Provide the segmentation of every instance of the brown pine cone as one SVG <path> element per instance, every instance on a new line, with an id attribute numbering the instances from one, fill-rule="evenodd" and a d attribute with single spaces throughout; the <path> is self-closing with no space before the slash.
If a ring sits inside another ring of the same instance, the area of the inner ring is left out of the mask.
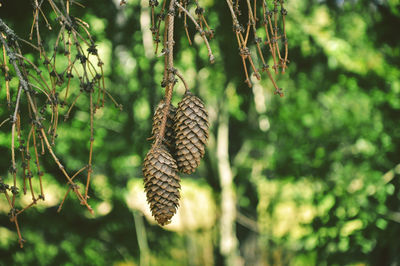
<path id="1" fill-rule="evenodd" d="M 176 162 L 163 144 L 158 146 L 153 146 L 147 154 L 144 160 L 143 166 L 144 182 L 145 190 L 147 198 L 152 214 L 160 225 L 164 225 L 169 224 L 179 205 L 180 194 L 179 190 L 181 187 Z"/>
<path id="2" fill-rule="evenodd" d="M 170 103 L 169 111 L 167 117 L 166 127 L 165 130 L 163 142 L 171 153 L 174 153 L 175 143 L 175 134 L 173 129 L 174 121 L 174 117 L 176 112 L 176 108 L 171 104 Z M 151 139 L 156 139 L 160 131 L 164 112 L 165 104 L 164 100 L 161 100 L 157 107 L 153 117 L 152 134 L 151 132 L 152 136 Z"/>
<path id="3" fill-rule="evenodd" d="M 180 102 L 176 111 L 174 128 L 175 132 L 175 137 L 176 149 L 175 153 L 177 161 L 178 169 L 182 172 L 189 174 L 193 173 L 200 163 L 201 158 L 204 156 L 205 150 L 209 134 L 208 131 L 209 127 L 208 118 L 208 114 L 201 100 L 190 92 L 186 92 L 184 97 Z"/>

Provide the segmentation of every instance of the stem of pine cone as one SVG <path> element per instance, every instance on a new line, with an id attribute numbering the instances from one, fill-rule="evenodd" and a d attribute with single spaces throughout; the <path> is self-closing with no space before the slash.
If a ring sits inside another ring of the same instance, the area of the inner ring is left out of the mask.
<path id="1" fill-rule="evenodd" d="M 175 0 L 171 0 L 169 7 L 168 15 L 167 17 L 168 21 L 167 36 L 167 50 L 166 57 L 167 55 L 166 65 L 167 63 L 166 69 L 168 73 L 167 76 L 167 84 L 165 94 L 165 104 L 163 116 L 160 129 L 159 134 L 156 140 L 155 145 L 156 146 L 161 143 L 164 137 L 167 119 L 170 105 L 174 86 L 175 82 L 175 78 L 173 68 L 174 64 L 173 63 L 173 57 L 174 35 L 174 24 L 175 8 L 174 3 L 175 5 Z"/>

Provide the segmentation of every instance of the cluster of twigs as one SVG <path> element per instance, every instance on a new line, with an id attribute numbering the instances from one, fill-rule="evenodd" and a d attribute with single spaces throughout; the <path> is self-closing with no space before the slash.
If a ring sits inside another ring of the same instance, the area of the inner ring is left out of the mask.
<path id="1" fill-rule="evenodd" d="M 232 19 L 233 30 L 236 37 L 239 49 L 239 54 L 242 60 L 245 76 L 245 81 L 249 87 L 253 87 L 249 74 L 249 64 L 255 77 L 259 80 L 261 79 L 260 72 L 266 72 L 275 89 L 275 94 L 283 96 L 282 89 L 277 84 L 271 73 L 269 63 L 268 65 L 265 50 L 269 51 L 272 57 L 273 62 L 272 69 L 276 74 L 285 72 L 289 62 L 288 57 L 288 42 L 286 32 L 286 19 L 287 11 L 284 6 L 284 0 L 245 0 L 239 5 L 240 0 L 226 0 Z M 198 0 L 194 0 L 196 18 L 187 10 L 191 0 L 176 0 L 171 4 L 175 14 L 175 6 L 178 10 L 180 18 L 183 12 L 183 23 L 185 31 L 189 44 L 193 44 L 188 30 L 187 17 L 192 21 L 203 39 L 208 50 L 210 62 L 213 63 L 215 59 L 212 53 L 208 40 L 214 38 L 214 30 L 211 29 L 204 16 L 204 9 L 199 5 Z M 167 14 L 171 13 L 171 8 L 166 13 L 167 0 L 163 1 L 158 15 L 156 16 L 155 8 L 161 4 L 156 0 L 149 0 L 149 4 L 151 8 L 151 29 L 155 45 L 155 53 L 158 54 L 159 43 L 161 42 L 160 31 L 162 23 L 164 23 L 164 49 L 161 51 L 168 55 L 169 50 L 166 44 L 169 20 Z M 256 52 L 252 52 L 249 46 L 250 40 L 254 40 Z M 261 65 L 261 69 L 256 67 L 255 57 L 257 57 Z M 168 72 L 168 66 L 167 57 L 165 57 L 165 73 Z M 247 18 L 241 19 L 242 15 L 247 13 Z M 256 33 L 260 27 L 264 33 Z M 243 26 L 242 20 L 245 24 L 247 21 L 247 26 Z M 252 31 L 253 37 L 250 37 Z"/>
<path id="2" fill-rule="evenodd" d="M 60 170 L 69 185 L 58 210 L 60 211 L 69 192 L 73 191 L 81 203 L 92 213 L 93 211 L 87 201 L 89 197 L 88 193 L 92 170 L 92 156 L 94 137 L 94 115 L 97 109 L 104 106 L 105 96 L 111 98 L 115 105 L 119 106 L 107 91 L 105 87 L 103 72 L 103 63 L 100 58 L 94 42 L 89 32 L 89 24 L 78 18 L 70 15 L 70 6 L 74 4 L 83 7 L 80 3 L 72 0 L 61 1 L 57 4 L 52 0 L 33 0 L 33 20 L 29 40 L 22 39 L 0 18 L 0 44 L 2 48 L 1 68 L 5 82 L 0 84 L 0 92 L 5 89 L 7 106 L 9 117 L 0 122 L 1 130 L 11 127 L 11 165 L 9 169 L 9 178 L 0 178 L 0 194 L 4 194 L 10 208 L 9 217 L 11 222 L 15 224 L 19 239 L 20 247 L 24 244 L 17 218 L 26 210 L 35 205 L 41 200 L 45 200 L 45 189 L 42 182 L 43 170 L 40 161 L 42 156 L 48 152 Z M 90 114 L 90 143 L 88 161 L 86 165 L 72 175 L 67 171 L 54 151 L 60 114 L 64 113 L 64 120 L 67 120 L 74 106 L 82 95 L 86 95 L 89 99 L 88 110 Z M 52 49 L 46 49 L 40 31 L 43 24 L 50 30 L 58 29 L 58 34 Z M 21 206 L 18 202 L 21 187 L 24 195 L 28 193 L 33 197 L 31 203 L 26 206 Z M 81 191 L 75 180 L 85 169 L 87 173 L 85 190 Z M 56 18 L 53 24 L 46 16 L 43 10 L 45 5 L 52 10 Z M 24 47 L 37 54 L 38 60 L 30 60 L 25 56 Z M 33 182 L 39 182 L 40 191 L 35 191 Z M 12 79 L 17 79 L 17 85 L 13 86 Z M 12 179 L 11 184 L 7 180 Z"/>
<path id="3" fill-rule="evenodd" d="M 197 0 L 195 0 L 195 14 L 196 18 L 189 12 L 188 7 L 190 0 L 170 0 L 167 10 L 167 0 L 162 1 L 161 8 L 157 17 L 155 8 L 161 4 L 156 0 L 149 0 L 149 5 L 151 8 L 151 30 L 155 44 L 155 52 L 157 55 L 161 38 L 161 24 L 163 23 L 164 27 L 163 38 L 163 48 L 161 52 L 165 55 L 164 68 L 164 75 L 160 86 L 165 87 L 165 105 L 163 118 L 159 134 L 156 138 L 155 145 L 162 142 L 164 136 L 168 113 L 173 92 L 173 88 L 177 81 L 176 75 L 183 83 L 187 92 L 189 89 L 187 83 L 182 75 L 177 68 L 174 67 L 173 57 L 174 37 L 174 21 L 176 17 L 182 18 L 183 13 L 184 27 L 189 44 L 192 44 L 191 38 L 188 29 L 187 19 L 189 18 L 202 38 L 207 48 L 210 63 L 214 63 L 215 59 L 208 40 L 214 38 L 214 30 L 211 29 L 204 16 L 204 9 L 199 4 Z"/>
<path id="4" fill-rule="evenodd" d="M 270 67 L 265 60 L 262 49 L 262 44 L 266 44 L 272 56 L 273 62 L 272 68 L 276 74 L 279 73 L 279 68 L 284 74 L 288 63 L 288 43 L 286 33 L 285 18 L 288 12 L 284 7 L 284 0 L 271 0 L 272 9 L 270 9 L 266 0 L 243 0 L 246 7 L 243 10 L 239 4 L 239 0 L 226 0 L 228 6 L 232 17 L 233 25 L 233 30 L 235 33 L 239 48 L 239 53 L 242 59 L 246 79 L 245 81 L 250 88 L 252 85 L 248 72 L 246 60 L 248 61 L 256 78 L 260 79 L 260 71 L 256 68 L 251 51 L 248 46 L 250 31 L 252 31 L 258 57 L 261 61 L 262 65 L 262 72 L 266 72 L 275 89 L 275 94 L 283 95 L 282 89 L 278 87 L 270 71 Z M 239 23 L 239 18 L 247 9 L 248 18 L 246 27 Z M 257 34 L 257 28 L 260 24 L 263 26 L 265 33 L 265 42 Z M 279 17 L 281 17 L 282 29 L 279 28 Z M 261 22 L 257 15 L 261 12 Z"/>
<path id="5" fill-rule="evenodd" d="M 212 64 L 214 61 L 214 57 L 211 50 L 208 40 L 214 38 L 214 30 L 210 28 L 204 16 L 204 9 L 199 4 L 197 0 L 195 0 L 196 10 L 195 8 L 196 20 L 194 17 L 188 10 L 188 4 L 189 0 L 182 0 L 178 1 L 173 1 L 170 6 L 172 5 L 172 10 L 170 7 L 167 13 L 170 14 L 171 10 L 175 13 L 171 14 L 175 17 L 176 7 L 178 8 L 178 14 L 179 18 L 183 12 L 184 20 L 184 26 L 186 35 L 188 39 L 189 44 L 192 45 L 191 37 L 188 30 L 187 19 L 188 18 L 193 22 L 197 30 L 200 34 L 204 41 L 207 47 L 210 61 Z M 166 6 L 167 0 L 163 1 L 161 9 L 156 19 L 155 13 L 155 9 L 160 3 L 156 0 L 149 0 L 149 4 L 151 8 L 151 29 L 153 36 L 155 44 L 156 42 L 155 52 L 157 55 L 158 51 L 159 43 L 161 42 L 160 37 L 160 28 L 163 21 L 164 23 L 164 47 L 163 51 L 167 53 L 166 49 L 165 51 L 168 28 L 168 22 L 169 20 L 166 14 Z"/>

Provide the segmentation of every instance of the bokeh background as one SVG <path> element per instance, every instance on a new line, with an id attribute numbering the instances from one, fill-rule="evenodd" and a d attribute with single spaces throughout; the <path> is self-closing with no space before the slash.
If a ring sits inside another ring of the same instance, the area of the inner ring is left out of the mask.
<path id="1" fill-rule="evenodd" d="M 0 265 L 311 265 L 400 265 L 400 44 L 400 3 L 396 0 L 288 0 L 286 5 L 288 10 L 287 26 L 290 65 L 287 73 L 276 77 L 285 94 L 283 98 L 274 95 L 272 86 L 266 75 L 261 82 L 254 80 L 253 88 L 247 88 L 229 13 L 225 1 L 200 0 L 216 38 L 210 42 L 217 60 L 213 66 L 208 63 L 207 51 L 198 33 L 194 37 L 194 45 L 189 47 L 181 20 L 177 20 L 176 30 L 175 63 L 187 80 L 192 90 L 204 100 L 210 115 L 211 134 L 205 158 L 196 173 L 190 176 L 182 175 L 182 197 L 181 206 L 171 225 L 162 228 L 156 224 L 150 215 L 143 190 L 141 163 L 151 144 L 145 139 L 150 136 L 152 113 L 163 92 L 161 86 L 163 59 L 153 56 L 148 1 L 128 0 L 126 6 L 120 7 L 118 1 L 89 1 L 84 1 L 86 8 L 74 7 L 71 12 L 89 23 L 105 65 L 107 87 L 124 108 L 122 112 L 110 103 L 95 115 L 94 172 L 90 202 L 96 213 L 91 216 L 73 196 L 69 197 L 59 215 L 56 211 L 67 187 L 57 167 L 48 155 L 41 159 L 45 168 L 46 201 L 26 211 L 19 219 L 23 236 L 27 241 L 23 249 L 19 249 L 15 228 L 8 218 L 9 209 L 4 197 L 0 197 Z M 86 163 L 90 137 L 86 98 L 81 98 L 69 121 L 60 125 L 56 152 L 71 172 L 77 171 Z M 33 15 L 30 1 L 3 0 L 0 15 L 21 37 L 28 38 Z M 0 175 L 7 181 L 10 156 L 10 127 L 2 127 L 0 133 Z M 0 120 L 6 119 L 5 94 L 4 89 L 0 93 Z M 179 82 L 172 102 L 177 103 L 185 90 Z M 51 44 L 56 37 L 54 32 L 43 30 L 43 35 Z M 193 36 L 196 30 L 190 25 L 189 30 Z"/>

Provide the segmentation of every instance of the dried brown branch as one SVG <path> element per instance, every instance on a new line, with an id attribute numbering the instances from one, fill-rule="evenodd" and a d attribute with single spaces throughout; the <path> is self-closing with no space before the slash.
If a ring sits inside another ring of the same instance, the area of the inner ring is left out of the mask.
<path id="1" fill-rule="evenodd" d="M 186 35 L 188 39 L 189 44 L 191 47 L 192 43 L 191 38 L 190 38 L 188 30 L 187 19 L 187 15 L 185 12 L 184 17 L 184 26 Z M 187 9 L 187 1 L 185 1 L 184 4 L 184 8 Z"/>
<path id="2" fill-rule="evenodd" d="M 10 121 L 10 118 L 8 118 L 4 120 L 0 123 L 0 129 L 6 122 Z"/>
<path id="3" fill-rule="evenodd" d="M 51 22 L 41 8 L 44 1 L 33 0 L 33 19 L 29 40 L 36 39 L 37 45 L 20 38 L 0 19 L 0 42 L 3 50 L 1 65 L 5 79 L 5 85 L 9 110 L 13 107 L 11 116 L 0 123 L 0 127 L 11 121 L 11 162 L 10 173 L 12 177 L 12 185 L 5 184 L 0 178 L 0 193 L 4 194 L 10 207 L 10 220 L 15 224 L 18 234 L 21 247 L 24 242 L 19 227 L 17 216 L 36 204 L 40 200 L 45 200 L 44 188 L 42 180 L 43 168 L 40 163 L 40 157 L 47 151 L 64 176 L 69 185 L 68 192 L 72 190 L 82 204 L 92 213 L 93 211 L 87 201 L 92 171 L 94 135 L 94 114 L 97 108 L 104 105 L 105 97 L 110 98 L 118 108 L 122 108 L 115 100 L 106 89 L 103 71 L 103 63 L 100 58 L 86 22 L 75 16 L 73 21 L 70 16 L 70 0 L 57 2 L 52 0 L 45 0 L 50 6 L 59 26 L 53 50 L 47 51 L 42 44 L 44 40 L 41 36 L 39 19 L 43 19 L 47 28 L 52 29 Z M 73 96 L 73 100 L 66 113 L 68 117 L 81 95 L 85 95 L 89 98 L 90 104 L 87 109 L 91 116 L 88 125 L 90 132 L 88 159 L 88 164 L 71 177 L 60 161 L 53 148 L 56 143 L 57 132 L 59 121 L 59 104 L 63 105 L 69 102 L 68 96 Z M 29 191 L 33 201 L 21 209 L 16 210 L 19 180 L 20 175 L 24 195 Z M 34 63 L 23 55 L 19 42 L 28 45 L 34 49 L 43 61 L 39 63 Z M 80 172 L 88 168 L 85 188 L 82 194 L 74 179 Z M 15 72 L 16 77 L 19 83 L 14 96 L 10 83 L 8 62 Z M 33 166 L 31 162 L 31 154 L 34 159 L 36 167 L 40 191 L 34 191 Z M 61 53 L 69 60 L 66 67 L 60 70 L 57 58 L 62 55 L 58 52 L 61 48 L 65 52 Z M 20 120 L 23 111 L 19 110 L 22 102 L 27 108 L 27 119 Z M 78 90 L 71 87 L 73 78 L 79 80 L 80 86 Z M 29 129 L 27 136 L 23 134 L 22 127 L 28 124 Z M 59 98 L 59 92 L 66 87 L 62 103 Z M 59 206 L 60 211 L 68 193 Z M 62 85 L 66 74 L 66 86 Z M 17 160 L 21 160 L 22 164 L 17 166 Z M 50 115 L 45 111 L 50 106 Z M 97 99 L 93 99 L 95 92 Z M 79 6 L 83 6 L 73 1 Z"/>
<path id="4" fill-rule="evenodd" d="M 9 72 L 8 74 L 9 69 L 6 62 L 7 62 L 6 57 L 6 52 L 4 44 L 2 47 L 3 55 L 3 66 L 2 66 L 4 70 L 4 76 L 6 89 L 7 105 L 9 109 L 11 106 L 10 96 L 10 92 L 9 83 L 10 79 Z M 5 37 L 2 32 L 1 35 L 3 38 Z"/>
<path id="5" fill-rule="evenodd" d="M 165 75 L 167 78 L 166 82 L 165 101 L 165 106 L 163 116 L 159 133 L 157 137 L 154 145 L 156 146 L 161 143 L 164 137 L 166 124 L 173 91 L 173 88 L 175 84 L 175 80 L 173 70 L 173 58 L 174 36 L 174 27 L 175 9 L 174 5 L 176 0 L 171 0 L 170 2 L 168 14 L 167 18 L 168 18 L 167 36 L 167 40 L 165 42 L 167 46 L 167 53 L 165 54 L 166 60 L 165 71 Z"/>
<path id="6" fill-rule="evenodd" d="M 252 85 L 249 76 L 246 60 L 248 60 L 252 70 L 257 79 L 261 78 L 259 72 L 254 63 L 254 61 L 248 45 L 250 38 L 250 31 L 253 31 L 253 36 L 256 47 L 257 55 L 262 64 L 262 71 L 267 73 L 268 77 L 275 88 L 275 93 L 282 96 L 282 90 L 277 85 L 269 70 L 269 65 L 267 64 L 263 54 L 261 44 L 263 43 L 261 38 L 257 34 L 257 1 L 253 0 L 253 5 L 251 0 L 246 0 L 248 19 L 246 30 L 240 24 L 237 16 L 243 13 L 237 1 L 235 1 L 235 5 L 231 0 L 226 0 L 232 19 L 233 27 L 239 47 L 239 55 L 241 56 L 246 79 L 244 80 L 250 88 Z M 262 24 L 264 28 L 267 41 L 263 42 L 269 46 L 269 50 L 271 54 L 274 64 L 272 68 L 274 69 L 275 73 L 279 73 L 279 68 L 282 68 L 282 73 L 284 73 L 288 62 L 288 55 L 285 22 L 285 16 L 287 12 L 284 8 L 284 0 L 273 0 L 274 9 L 271 13 L 268 8 L 266 1 L 263 0 L 261 7 L 263 15 L 263 19 Z M 283 35 L 279 37 L 278 30 L 278 5 L 281 5 L 281 11 L 283 27 Z M 285 49 L 284 57 L 282 57 L 278 41 L 282 39 Z M 245 32 L 245 36 L 243 36 L 243 32 Z"/>
<path id="7" fill-rule="evenodd" d="M 185 89 L 185 93 L 191 89 L 189 88 L 186 81 L 180 72 L 175 68 L 174 70 L 177 77 L 178 75 L 179 79 L 183 82 Z"/>
<path id="8" fill-rule="evenodd" d="M 175 5 L 187 15 L 192 21 L 195 25 L 197 31 L 198 30 L 206 45 L 208 52 L 209 59 L 210 63 L 214 63 L 215 59 L 214 55 L 213 54 L 207 38 L 206 35 L 205 31 L 204 31 L 193 17 L 186 8 L 185 8 L 176 1 L 175 0 Z"/>

